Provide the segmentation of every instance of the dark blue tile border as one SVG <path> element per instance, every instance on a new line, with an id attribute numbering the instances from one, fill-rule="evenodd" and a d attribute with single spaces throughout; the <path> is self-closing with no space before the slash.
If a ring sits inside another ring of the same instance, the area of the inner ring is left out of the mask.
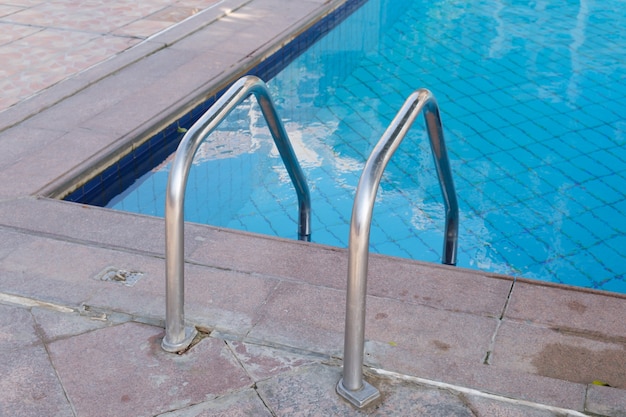
<path id="1" fill-rule="evenodd" d="M 179 128 L 189 129 L 227 89 L 223 89 L 213 96 L 190 111 L 123 157 L 118 161 L 65 197 L 63 200 L 98 206 L 105 206 L 112 198 L 121 193 L 137 179 L 161 163 L 174 152 L 183 136 Z M 281 71 L 294 60 L 366 2 L 368 0 L 349 0 L 340 7 L 314 24 L 279 50 L 248 71 L 248 74 L 255 75 L 264 80 L 269 80 Z"/>

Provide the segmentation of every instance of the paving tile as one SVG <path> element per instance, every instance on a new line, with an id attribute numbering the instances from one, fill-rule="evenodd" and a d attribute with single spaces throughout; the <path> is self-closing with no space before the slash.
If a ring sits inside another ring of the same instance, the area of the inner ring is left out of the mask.
<path id="1" fill-rule="evenodd" d="M 0 167 L 13 165 L 16 161 L 37 151 L 40 147 L 45 146 L 67 133 L 64 131 L 58 131 L 42 128 L 18 127 L 2 132 L 0 143 Z"/>
<path id="2" fill-rule="evenodd" d="M 14 196 L 32 195 L 50 183 L 51 179 L 58 178 L 82 161 L 86 160 L 93 154 L 105 146 L 110 139 L 106 135 L 84 129 L 77 129 L 58 138 L 47 144 L 38 147 L 23 155 L 10 166 L 4 169 L 2 173 L 4 180 L 0 189 L 0 195 L 5 197 Z"/>
<path id="3" fill-rule="evenodd" d="M 112 324 L 98 318 L 82 316 L 77 313 L 72 313 L 60 312 L 49 309 L 36 307 L 31 309 L 32 315 L 41 333 L 42 339 L 46 342 L 61 338 L 77 335 L 105 327 Z"/>
<path id="4" fill-rule="evenodd" d="M 599 415 L 611 417 L 626 417 L 626 390 L 602 386 L 590 385 L 587 392 L 586 407 L 586 411 Z"/>
<path id="5" fill-rule="evenodd" d="M 2 98 L 0 101 L 0 105 L 3 108 L 9 108 L 19 101 L 19 98 L 22 94 L 22 87 L 12 85 L 12 83 L 2 83 L 5 85 L 0 85 L 0 91 L 2 94 Z"/>
<path id="6" fill-rule="evenodd" d="M 408 302 L 452 310 L 468 312 L 496 317 L 500 317 L 512 284 L 510 280 L 487 277 L 479 273 L 460 269 L 373 255 L 370 259 L 368 278 L 368 294 L 397 299 Z M 203 263 L 208 262 L 208 258 L 221 264 L 253 271 L 286 277 L 295 276 L 309 283 L 345 290 L 347 286 L 347 269 L 348 259 L 347 250 L 312 244 L 296 244 L 292 241 L 259 237 L 254 245 L 250 245 L 250 234 L 231 234 L 224 238 L 216 236 L 212 239 L 208 239 L 191 254 L 190 258 Z M 319 262 L 319 257 L 323 257 L 323 261 Z"/>
<path id="7" fill-rule="evenodd" d="M 89 248 L 88 253 L 83 255 L 80 260 L 76 260 L 77 269 L 84 268 L 84 272 L 76 276 L 70 282 L 77 286 L 91 288 L 90 294 L 80 301 L 81 309 L 86 308 L 107 314 L 109 312 L 121 312 L 133 316 L 156 319 L 162 319 L 165 311 L 165 302 L 164 298 L 165 286 L 164 271 L 165 267 L 162 259 L 111 250 L 104 248 Z M 131 286 L 122 282 L 102 281 L 96 278 L 107 268 L 136 272 L 141 274 L 140 278 Z M 91 266 L 87 270 L 86 266 Z"/>
<path id="8" fill-rule="evenodd" d="M 223 56 L 219 58 L 207 59 L 206 57 L 201 60 L 203 64 L 200 68 L 194 63 L 192 68 L 185 68 L 180 71 L 173 71 L 163 78 L 154 80 L 152 84 L 123 99 L 81 124 L 85 128 L 97 130 L 103 132 L 112 132 L 118 135 L 127 134 L 136 136 L 145 133 L 140 130 L 158 123 L 167 118 L 193 98 L 202 92 L 202 86 L 211 81 L 223 73 L 224 69 L 233 65 L 234 56 Z M 180 66 L 185 65 L 185 60 L 177 61 L 174 57 L 167 60 Z M 178 51 L 178 55 L 182 55 L 186 51 Z M 168 50 L 170 56 L 176 51 Z M 146 101 L 151 104 L 146 106 Z"/>
<path id="9" fill-rule="evenodd" d="M 3 23 L 17 29 L 11 31 L 11 39 L 5 36 L 0 39 L 0 46 L 4 47 L 6 61 L 13 65 L 3 67 L 3 82 L 12 84 L 15 97 L 10 97 L 3 87 L 3 109 L 23 101 L 42 89 L 50 87 L 72 75 L 123 51 L 128 51 L 141 40 L 188 18 L 188 20 L 161 34 L 162 40 L 149 39 L 153 43 L 163 42 L 170 44 L 230 13 L 231 25 L 235 15 L 239 21 L 239 9 L 247 2 L 240 0 L 221 1 L 194 1 L 128 6 L 113 2 L 105 6 L 93 4 L 70 11 L 66 2 L 55 4 L 40 3 L 26 9 L 17 9 L 3 18 Z M 246 49 L 251 52 L 297 22 L 295 18 L 311 13 L 319 4 L 305 2 L 297 8 L 288 8 L 293 12 L 278 25 L 268 25 L 266 21 L 274 15 L 269 13 L 271 5 L 257 6 L 256 20 L 245 22 L 248 30 L 243 31 L 236 29 L 229 32 L 246 37 L 256 45 Z M 25 32 L 14 22 L 25 22 L 42 26 L 43 30 Z M 31 52 L 20 59 L 10 59 L 11 54 L 24 52 L 7 50 L 21 45 Z M 257 26 L 254 30 L 263 32 L 263 36 L 249 37 L 251 23 Z M 27 78 L 8 79 L 9 72 L 16 75 L 30 73 Z M 206 43 L 197 43 L 191 48 L 198 50 L 205 47 Z M 39 83 L 32 82 L 45 74 L 46 79 L 41 79 Z M 36 57 L 37 61 L 29 64 L 28 59 Z M 229 53 L 233 51 L 230 47 L 222 52 Z M 33 54 L 35 46 L 40 53 Z M 34 68 L 34 64 L 47 66 Z M 110 68 L 110 63 L 105 63 L 105 67 Z M 264 16 L 265 22 L 258 22 Z M 91 72 L 102 73 L 100 69 Z"/>
<path id="10" fill-rule="evenodd" d="M 8 16 L 9 15 L 22 10 L 22 8 L 3 4 L 0 7 L 0 17 Z M 0 35 L 0 44 L 13 41 L 18 36 L 18 32 L 13 34 L 8 31 L 10 33 Z M 37 30 L 37 28 L 24 28 L 25 31 L 32 30 Z M 16 25 L 12 25 L 17 29 L 15 30 L 19 32 L 20 26 Z"/>
<path id="11" fill-rule="evenodd" d="M 343 337 L 345 314 L 345 293 L 336 290 L 308 285 L 282 282 L 273 293 L 262 312 L 262 317 L 249 334 L 250 339 L 280 344 L 310 351 L 337 355 L 343 348 Z"/>
<path id="12" fill-rule="evenodd" d="M 386 343 L 367 341 L 366 346 L 366 362 L 372 362 L 371 357 L 377 358 L 374 367 L 430 380 L 471 388 L 493 394 L 513 398 L 564 408 L 582 411 L 583 409 L 586 389 L 585 385 L 529 374 L 514 370 L 479 363 L 475 360 L 460 357 L 440 355 L 420 355 L 410 351 L 398 349 Z"/>
<path id="13" fill-rule="evenodd" d="M 230 53 L 222 53 L 218 55 L 199 50 L 194 57 L 185 63 L 181 63 L 180 67 L 173 70 L 167 80 L 162 80 L 160 85 L 162 94 L 172 96 L 172 103 L 180 107 L 182 103 L 189 107 L 196 103 L 205 101 L 208 95 L 217 92 L 217 85 L 224 84 L 220 79 L 227 78 L 235 78 L 230 74 L 234 71 L 240 70 L 240 67 L 244 66 L 241 57 L 236 54 Z"/>
<path id="14" fill-rule="evenodd" d="M 122 52 L 129 49 L 138 44 L 141 40 L 134 38 L 126 38 L 114 36 L 103 36 L 95 39 L 85 44 L 76 46 L 62 55 L 67 62 L 66 65 L 61 67 L 64 76 L 67 77 L 86 69 Z"/>
<path id="15" fill-rule="evenodd" d="M 184 59 L 181 53 L 171 51 L 166 54 L 156 54 L 150 57 L 140 65 L 136 64 L 131 66 L 123 72 L 111 75 L 51 108 L 38 114 L 29 120 L 25 125 L 30 126 L 61 130 L 69 130 L 86 123 L 104 111 L 114 108 L 121 101 L 136 94 L 142 89 L 154 83 L 158 76 L 166 71 L 162 66 L 156 65 L 146 66 L 153 63 L 164 62 L 160 59 L 164 55 L 171 55 L 174 64 Z M 110 132 L 119 132 L 117 125 L 113 122 Z M 119 135 L 112 135 L 115 140 Z M 66 116 L 71 113 L 71 118 Z M 171 65 L 165 67 L 169 69 Z"/>
<path id="16" fill-rule="evenodd" d="M 24 245 L 5 259 L 1 264 L 0 284 L 4 292 L 12 294 L 54 303 L 72 306 L 77 306 L 91 294 L 96 288 L 91 283 L 85 282 L 85 287 L 75 285 L 80 277 L 68 267 L 63 270 L 41 266 L 32 270 L 24 266 L 33 262 L 39 262 L 44 259 L 55 264 L 64 265 L 63 259 L 68 259 L 64 252 L 54 254 L 48 253 L 49 256 L 40 256 L 37 252 L 28 254 L 29 251 L 43 249 L 40 244 L 35 243 Z M 38 257 L 38 261 L 32 259 Z"/>
<path id="17" fill-rule="evenodd" d="M 86 71 L 76 76 L 62 81 L 47 89 L 45 94 L 37 94 L 21 101 L 15 105 L 7 108 L 0 112 L 0 130 L 20 125 L 20 123 L 65 99 L 88 85 L 85 79 L 79 76 L 90 71 Z M 17 86 L 10 86 L 13 88 L 20 88 Z M 101 65 L 94 67 L 98 69 Z M 12 103 L 17 103 L 13 99 Z"/>
<path id="18" fill-rule="evenodd" d="M 202 45 L 207 50 L 214 54 L 229 53 L 233 50 L 241 51 L 243 56 L 248 56 L 276 42 L 282 37 L 291 37 L 289 33 L 297 26 L 299 21 L 310 17 L 319 6 L 308 2 L 300 2 L 296 7 L 286 4 L 280 5 L 286 15 L 284 19 L 275 20 L 275 7 L 261 2 L 255 2 L 237 9 L 213 24 L 205 31 L 198 32 L 179 42 L 173 47 L 185 49 L 197 49 L 197 45 Z M 228 39 L 228 42 L 221 42 L 220 39 Z"/>
<path id="19" fill-rule="evenodd" d="M 19 229 L 29 230 L 34 234 L 49 235 L 62 238 L 62 240 L 78 241 L 95 246 L 126 249 L 140 253 L 155 255 L 159 257 L 165 257 L 165 226 L 163 218 L 128 213 L 81 204 L 49 199 L 23 198 L 15 200 L 0 201 L 0 224 Z M 232 233 L 239 234 L 204 225 L 185 224 L 185 252 L 187 256 L 208 241 L 217 241 L 221 239 L 226 243 Z M 204 264 L 228 269 L 230 265 L 220 263 L 220 257 L 209 251 L 204 254 Z M 239 240 L 242 245 L 252 247 L 258 242 Z M 229 269 L 242 270 L 236 267 Z"/>
<path id="20" fill-rule="evenodd" d="M 252 382 L 238 364 L 223 341 L 210 338 L 201 341 L 184 355 L 165 353 L 160 347 L 163 329 L 135 323 L 128 323 L 106 328 L 51 343 L 49 347 L 52 360 L 70 400 L 79 416 L 150 416 L 206 401 L 250 385 Z"/>
<path id="21" fill-rule="evenodd" d="M 0 304 L 0 349 L 5 352 L 17 350 L 25 346 L 36 345 L 42 344 L 35 328 L 35 323 L 29 310 L 15 306 L 4 305 Z"/>
<path id="22" fill-rule="evenodd" d="M 124 38 L 70 30 L 58 30 L 54 28 L 48 28 L 33 33 L 1 48 L 0 55 L 14 63 L 5 70 L 6 74 L 1 83 L 14 86 L 17 95 L 13 98 L 18 102 L 31 96 L 67 78 L 72 75 L 104 60 L 126 49 L 139 42 L 137 38 Z M 23 16 L 25 19 L 33 19 L 35 16 Z M 12 16 L 22 16 L 20 12 Z M 78 20 L 80 16 L 74 16 Z"/>
<path id="23" fill-rule="evenodd" d="M 298 21 L 303 19 L 303 15 L 307 17 L 322 7 L 319 7 L 328 2 L 321 1 L 301 1 L 296 4 L 289 2 L 286 3 L 279 0 L 260 0 L 253 4 L 255 15 L 265 15 L 270 16 L 274 15 L 276 10 L 280 9 L 282 18 L 294 26 L 299 26 Z M 244 13 L 247 9 L 243 9 Z M 306 10 L 306 14 L 302 12 Z"/>
<path id="24" fill-rule="evenodd" d="M 73 106 L 72 111 L 56 113 L 51 110 L 57 110 L 56 105 L 62 105 L 64 100 L 93 85 L 97 87 L 99 81 L 136 62 L 162 48 L 163 44 L 152 39 L 138 44 L 108 60 L 102 62 L 86 70 L 80 72 L 46 89 L 45 93 L 35 95 L 21 101 L 16 105 L 0 112 L 0 127 L 14 126 L 31 118 L 50 125 L 61 125 L 67 128 L 75 125 L 79 115 L 90 112 L 107 105 L 107 101 L 117 93 L 121 93 L 127 90 L 123 88 L 109 89 L 109 95 L 99 97 L 98 100 L 88 99 L 82 106 L 78 105 Z M 46 117 L 53 113 L 55 117 Z M 41 120 L 39 115 L 44 116 Z"/>
<path id="25" fill-rule="evenodd" d="M 194 268 L 190 267 L 186 276 L 186 310 L 189 320 L 221 330 L 238 334 L 246 334 L 258 319 L 262 309 L 278 283 L 276 280 L 258 275 L 243 274 L 234 272 L 203 268 Z"/>
<path id="26" fill-rule="evenodd" d="M 175 23 L 183 20 L 193 15 L 199 11 L 199 9 L 194 7 L 184 7 L 170 6 L 158 12 L 152 14 L 147 17 L 146 16 L 146 20 L 157 21 L 162 21 L 171 23 Z"/>
<path id="27" fill-rule="evenodd" d="M 219 6 L 222 2 L 219 0 L 180 0 L 175 3 L 182 7 L 208 8 L 214 7 L 215 6 Z"/>
<path id="28" fill-rule="evenodd" d="M 247 389 L 231 394 L 227 395 L 211 401 L 206 402 L 173 412 L 159 415 L 159 417 L 244 417 L 248 416 L 263 417 L 271 417 L 272 415 L 260 399 L 255 390 L 251 389 Z"/>
<path id="29" fill-rule="evenodd" d="M 374 295 L 456 311 L 466 312 L 500 318 L 513 281 L 503 278 L 486 276 L 481 273 L 453 267 L 398 259 L 375 255 L 370 257 L 368 272 L 368 293 Z"/>
<path id="30" fill-rule="evenodd" d="M 275 240 L 264 237 L 251 239 L 250 235 L 234 232 L 219 231 L 206 227 L 186 225 L 186 248 L 190 258 L 200 262 L 234 268 L 241 270 L 287 277 L 295 276 L 315 283 L 332 286 L 339 289 L 345 289 L 347 263 L 344 251 L 315 245 L 296 244 L 292 241 Z M 82 239 L 93 239 L 110 244 L 164 253 L 163 247 L 164 237 L 160 219 L 151 220 L 144 217 L 108 211 L 106 217 L 101 209 L 51 201 L 21 201 L 6 206 L 12 224 L 37 229 L 36 222 L 42 223 L 41 231 L 63 234 Z M 438 269 L 431 270 L 415 266 L 416 274 L 432 277 L 433 281 L 418 280 L 412 277 L 413 263 L 395 265 L 392 279 L 387 276 L 388 286 L 383 285 L 386 268 L 375 266 L 369 279 L 371 291 L 410 300 L 420 297 L 417 302 L 458 310 L 472 310 L 472 302 L 466 297 L 460 297 L 444 285 L 445 276 L 439 281 Z M 498 305 L 486 297 L 476 297 L 478 306 L 473 310 L 493 314 Z M 499 292 L 505 292 L 506 282 L 479 277 L 478 281 L 498 284 Z M 38 213 L 44 209 L 50 214 L 44 223 Z M 15 215 L 16 211 L 23 215 L 33 213 L 21 221 Z M 324 256 L 324 262 L 319 262 L 317 258 L 320 254 Z M 464 282 L 461 277 L 452 283 Z M 494 307 L 484 308 L 489 302 Z M 25 207 L 28 202 L 32 209 Z M 143 222 L 147 227 L 139 227 Z"/>
<path id="31" fill-rule="evenodd" d="M 577 383 L 588 384 L 595 380 L 601 380 L 615 387 L 626 389 L 626 342 L 590 339 L 521 323 L 504 321 L 498 332 L 494 351 L 491 359 L 493 365 Z"/>
<path id="32" fill-rule="evenodd" d="M 285 277 L 296 277 L 301 280 L 319 285 L 329 286 L 335 288 L 345 288 L 347 280 L 347 261 L 345 255 L 345 251 L 313 244 L 307 244 L 291 240 L 281 239 L 273 239 L 256 235 L 253 246 L 249 244 L 252 234 L 222 232 L 209 237 L 189 254 L 190 259 L 203 263 L 209 262 L 209 258 L 214 262 L 224 266 L 276 276 Z M 324 260 L 319 262 L 320 256 Z M 310 255 L 315 253 L 315 257 Z"/>
<path id="33" fill-rule="evenodd" d="M 482 369 L 471 375 L 465 374 L 461 377 L 456 377 L 461 385 L 468 386 L 491 393 L 557 407 L 581 411 L 583 410 L 585 386 L 555 379 L 526 374 L 493 366 L 483 366 Z M 469 372 L 470 368 L 464 372 Z"/>
<path id="34" fill-rule="evenodd" d="M 304 366 L 311 365 L 319 361 L 320 357 L 307 356 L 265 346 L 236 341 L 229 341 L 228 344 L 236 357 L 253 380 L 258 381 Z"/>
<path id="35" fill-rule="evenodd" d="M 545 286 L 522 282 L 517 282 L 513 290 L 511 299 L 505 317 L 520 320 L 527 320 L 531 322 L 545 324 L 553 328 L 565 329 L 579 332 L 583 331 L 592 334 L 619 337 L 623 338 L 626 333 L 626 322 L 623 318 L 624 305 L 626 296 L 617 294 L 601 294 L 574 289 L 569 290 L 559 287 Z"/>
<path id="36" fill-rule="evenodd" d="M 113 84 L 103 83 L 87 88 L 80 93 L 61 101 L 51 108 L 37 113 L 23 124 L 24 126 L 57 130 L 69 131 L 73 129 L 80 123 L 93 117 L 105 109 L 115 105 L 123 97 L 133 92 L 138 86 L 126 88 L 122 85 L 117 88 L 111 88 Z M 109 94 L 100 94 L 100 92 L 109 91 Z M 73 116 L 70 118 L 66 117 L 69 113 Z"/>
<path id="37" fill-rule="evenodd" d="M 339 398 L 333 389 L 341 374 L 335 368 L 316 365 L 309 367 L 303 367 L 257 384 L 258 390 L 265 402 L 278 416 L 287 415 L 334 415 L 411 416 L 473 416 L 534 417 L 563 416 L 561 412 L 553 412 L 540 405 L 520 404 L 505 399 L 488 398 L 465 392 L 461 393 L 450 389 L 445 390 L 412 382 L 383 378 L 368 378 L 381 391 L 382 401 L 363 410 L 356 410 Z"/>
<path id="38" fill-rule="evenodd" d="M 9 230 L 4 229 L 0 231 L 0 260 L 4 259 L 4 258 L 12 253 L 18 248 L 27 243 L 33 241 L 32 237 L 21 233 Z"/>
<path id="39" fill-rule="evenodd" d="M 44 75 L 50 70 L 57 70 L 64 76 L 71 74 L 72 62 L 63 62 L 63 55 L 71 44 L 77 46 L 92 41 L 96 36 L 91 34 L 45 28 L 42 30 L 36 31 L 2 47 L 0 53 L 5 59 L 11 59 L 3 71 L 6 78 L 3 82 L 12 82 L 31 89 L 26 91 L 31 95 L 49 85 L 35 85 L 30 78 Z"/>
<path id="40" fill-rule="evenodd" d="M 142 38 L 146 38 L 159 32 L 171 26 L 171 22 L 163 21 L 144 20 L 142 19 L 128 24 L 120 28 L 115 30 L 113 33 L 117 35 L 126 36 L 130 36 Z"/>
<path id="41" fill-rule="evenodd" d="M 0 347 L 0 353 L 4 359 L 0 361 L 0 372 L 3 376 L 0 380 L 0 413 L 4 416 L 40 416 L 75 417 L 72 408 L 66 397 L 62 387 L 49 360 L 45 347 L 41 345 L 35 346 L 22 346 L 16 349 L 6 350 Z"/>
<path id="42" fill-rule="evenodd" d="M 277 284 L 274 280 L 252 275 L 195 266 L 187 266 L 185 278 L 185 301 L 184 308 L 186 320 L 194 324 L 235 334 L 244 335 L 251 329 L 258 316 L 260 309 Z M 106 283 L 108 288 L 102 288 L 86 302 L 96 309 L 109 309 L 143 317 L 163 319 L 165 314 L 165 278 L 164 263 L 161 259 L 151 264 L 145 260 L 140 264 L 145 275 L 138 284 L 131 288 L 114 283 Z"/>
<path id="43" fill-rule="evenodd" d="M 117 137 L 124 135 L 129 139 L 134 139 L 152 131 L 153 125 L 158 124 L 169 115 L 169 111 L 172 110 L 171 103 L 167 104 L 165 100 L 165 95 L 158 91 L 158 86 L 141 91 L 135 96 L 128 97 L 89 119 L 81 123 L 81 127 L 94 130 L 101 132 L 110 132 Z M 149 106 L 145 106 L 146 100 L 153 100 Z"/>
<path id="44" fill-rule="evenodd" d="M 0 266 L 0 287 L 3 292 L 79 308 L 83 305 L 102 311 L 119 311 L 127 314 L 158 320 L 163 320 L 165 309 L 165 261 L 161 258 L 56 240 L 47 237 L 21 236 L 15 233 L 4 232 L 2 242 L 8 245 L 5 250 L 0 244 L 0 255 L 5 256 Z M 187 291 L 187 312 L 196 323 L 240 333 L 245 332 L 251 327 L 257 310 L 276 284 L 272 279 L 212 269 L 190 266 L 188 270 Z M 94 278 L 107 267 L 143 273 L 141 279 L 131 287 L 122 283 L 99 281 Z"/>
<path id="45" fill-rule="evenodd" d="M 451 416 L 470 417 L 474 415 L 468 407 L 455 395 L 446 391 L 415 386 L 403 383 L 383 380 L 374 382 L 381 392 L 382 401 L 363 410 L 356 410 L 336 394 L 335 387 L 340 378 L 340 368 L 320 365 L 313 366 L 300 368 L 292 372 L 281 374 L 268 380 L 257 383 L 257 389 L 264 401 L 272 410 L 276 416 L 322 416 L 331 415 L 354 416 L 360 415 L 383 416 L 412 416 L 447 417 Z"/>
<path id="46" fill-rule="evenodd" d="M 30 230 L 34 234 L 38 233 L 64 237 L 73 240 L 98 243 L 102 246 L 117 247 L 122 247 L 146 253 L 155 253 L 164 254 L 165 250 L 164 223 L 163 219 L 114 211 L 86 205 L 54 200 L 30 198 L 0 202 L 0 223 L 14 228 Z M 189 227 L 189 239 L 186 239 L 186 246 L 191 250 L 200 242 L 194 239 L 202 234 L 193 234 L 194 227 Z"/>
<path id="47" fill-rule="evenodd" d="M 563 414 L 557 414 L 554 412 L 545 408 L 533 407 L 520 404 L 515 404 L 499 401 L 483 397 L 473 396 L 466 396 L 466 401 L 473 411 L 474 415 L 478 416 L 517 417 L 550 417 Z"/>
<path id="48" fill-rule="evenodd" d="M 8 21 L 67 29 L 78 31 L 89 31 L 93 33 L 105 34 L 122 25 L 145 15 L 151 14 L 163 8 L 164 2 L 152 2 L 148 5 L 138 4 L 130 5 L 126 2 L 111 2 L 107 4 L 99 2 L 93 2 L 76 7 L 76 4 L 69 2 L 43 2 L 7 17 Z"/>
<path id="49" fill-rule="evenodd" d="M 491 318 L 442 310 L 385 299 L 371 297 L 367 299 L 366 333 L 367 339 L 385 343 L 394 348 L 389 350 L 390 353 L 399 350 L 410 352 L 415 356 L 433 357 L 444 357 L 466 359 L 481 363 L 484 359 L 497 325 L 496 320 Z M 374 361 L 382 359 L 373 354 L 368 358 Z"/>
<path id="50" fill-rule="evenodd" d="M 246 56 L 258 49 L 267 42 L 268 34 L 254 34 L 250 25 L 249 16 L 247 22 L 241 15 L 241 9 L 224 17 L 210 25 L 207 30 L 199 31 L 181 40 L 171 47 L 176 50 L 186 50 L 197 51 L 200 44 L 203 50 L 217 56 L 221 52 L 229 53 L 234 50 L 242 52 L 240 56 Z M 228 38 L 228 42 L 223 41 Z"/>
<path id="51" fill-rule="evenodd" d="M 242 5 L 246 4 L 250 0 L 228 0 L 220 1 L 216 3 L 212 0 L 201 2 L 202 4 L 209 7 L 194 15 L 188 19 L 176 25 L 171 27 L 166 31 L 158 35 L 158 40 L 164 44 L 171 45 L 202 28 L 203 28 L 235 10 L 239 9 Z M 196 7 L 200 2 L 195 0 L 188 1 L 180 1 L 176 4 L 186 7 Z"/>
<path id="52" fill-rule="evenodd" d="M 437 356 L 471 358 L 477 363 L 481 363 L 486 354 L 497 323 L 493 319 L 458 313 L 453 313 L 387 299 L 368 297 L 366 320 L 366 339 L 395 348 L 383 354 L 393 355 L 393 351 L 401 351 L 409 355 Z M 289 346 L 315 351 L 341 355 L 343 351 L 343 339 L 345 315 L 345 292 L 321 287 L 283 282 L 271 296 L 259 322 L 250 333 L 249 337 L 277 342 Z M 372 363 L 385 363 L 388 358 L 378 357 L 379 350 L 369 352 L 367 360 Z M 397 369 L 401 373 L 407 369 Z"/>
<path id="53" fill-rule="evenodd" d="M 0 284 L 4 290 L 12 294 L 35 298 L 39 300 L 71 306 L 78 306 L 103 287 L 103 283 L 92 278 L 105 267 L 114 262 L 121 268 L 133 269 L 122 258 L 128 259 L 128 255 L 113 251 L 105 250 L 98 250 L 94 248 L 50 239 L 40 238 L 24 243 L 4 259 L 0 267 L 3 272 L 0 276 Z"/>

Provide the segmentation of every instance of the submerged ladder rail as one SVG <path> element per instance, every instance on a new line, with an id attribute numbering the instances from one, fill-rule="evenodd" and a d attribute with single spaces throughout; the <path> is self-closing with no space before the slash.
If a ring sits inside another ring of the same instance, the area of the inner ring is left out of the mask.
<path id="1" fill-rule="evenodd" d="M 233 84 L 204 114 L 186 133 L 177 149 L 168 180 L 165 209 L 166 267 L 166 330 L 161 347 L 168 352 L 178 352 L 187 348 L 195 336 L 196 330 L 192 327 L 185 327 L 184 318 L 184 197 L 187 180 L 194 156 L 200 145 L 234 108 L 251 95 L 255 96 L 296 191 L 299 205 L 298 238 L 309 242 L 311 233 L 310 218 L 311 214 L 310 192 L 303 172 L 297 160 L 287 134 L 277 112 L 265 83 L 256 76 L 245 76 Z"/>
<path id="2" fill-rule="evenodd" d="M 423 111 L 428 135 L 445 206 L 445 231 L 442 264 L 456 265 L 458 226 L 458 206 L 437 103 L 431 92 L 421 88 L 410 95 L 375 147 L 366 163 L 358 184 L 353 207 L 349 236 L 348 280 L 344 345 L 343 376 L 337 385 L 337 393 L 356 406 L 363 407 L 380 396 L 377 389 L 363 380 L 362 369 L 364 353 L 365 311 L 370 229 L 372 216 L 377 190 L 384 171 L 387 164 L 413 124 L 419 113 Z"/>

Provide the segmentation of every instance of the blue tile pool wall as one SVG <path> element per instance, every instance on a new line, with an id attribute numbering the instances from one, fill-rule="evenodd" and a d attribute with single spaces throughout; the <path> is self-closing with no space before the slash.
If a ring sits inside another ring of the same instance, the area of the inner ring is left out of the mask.
<path id="1" fill-rule="evenodd" d="M 175 151 L 186 130 L 216 101 L 224 91 L 220 91 L 203 103 L 138 146 L 133 148 L 116 162 L 67 195 L 63 200 L 105 207 L 113 199 L 118 198 L 122 195 L 127 193 L 127 188 L 142 178 L 155 167 L 160 165 L 165 159 Z"/>
<path id="2" fill-rule="evenodd" d="M 119 200 L 129 193 L 128 188 L 148 177 L 153 168 L 163 163 L 176 149 L 184 134 L 182 129 L 189 129 L 227 89 L 215 93 L 202 103 L 173 123 L 132 150 L 118 161 L 101 172 L 66 196 L 63 200 L 105 207 L 112 200 Z M 255 75 L 264 80 L 268 80 L 272 78 L 316 42 L 323 37 L 364 4 L 368 0 L 348 0 L 334 11 L 313 24 L 302 33 L 279 50 L 249 70 L 248 74 Z"/>
<path id="3" fill-rule="evenodd" d="M 516 3 L 485 0 L 473 2 L 447 1 L 371 1 L 271 80 L 270 86 L 311 186 L 313 197 L 313 241 L 339 246 L 346 246 L 352 201 L 363 163 L 405 98 L 419 86 L 434 91 L 440 106 L 461 209 L 459 266 L 626 293 L 626 68 L 626 17 L 612 11 L 619 5 L 612 1 L 601 3 Z M 204 154 L 217 156 L 193 168 L 204 172 L 196 187 L 209 199 L 197 195 L 196 212 L 185 213 L 190 221 L 200 221 L 206 206 L 225 200 L 219 211 L 231 209 L 233 217 L 207 223 L 295 238 L 296 197 L 254 104 L 249 102 L 220 132 L 212 148 Z M 371 234 L 372 251 L 434 262 L 440 260 L 443 234 L 443 207 L 427 140 L 420 119 L 389 164 L 377 198 Z M 229 142 L 245 141 L 222 152 L 217 146 Z M 152 188 L 164 187 L 157 182 L 146 180 Z M 219 186 L 232 196 L 219 196 Z M 238 163 L 227 153 L 243 156 Z"/>

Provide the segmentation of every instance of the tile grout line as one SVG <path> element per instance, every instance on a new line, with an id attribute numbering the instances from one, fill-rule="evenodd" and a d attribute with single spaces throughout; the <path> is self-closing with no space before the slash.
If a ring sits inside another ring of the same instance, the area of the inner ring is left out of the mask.
<path id="1" fill-rule="evenodd" d="M 514 278 L 512 282 L 503 307 L 500 315 L 497 319 L 496 327 L 490 341 L 489 346 L 482 363 L 485 365 L 491 365 L 491 359 L 493 352 L 495 348 L 496 341 L 499 330 L 502 324 L 507 310 L 512 297 L 513 290 L 517 281 L 515 276 Z"/>
<path id="2" fill-rule="evenodd" d="M 248 339 L 250 334 L 261 321 L 267 314 L 267 307 L 268 303 L 274 296 L 278 292 L 278 288 L 279 288 L 283 280 L 277 279 L 275 285 L 267 295 L 267 296 L 259 306 L 257 311 L 258 313 L 257 320 L 251 325 L 249 329 L 244 335 L 242 340 Z M 275 279 L 274 277 L 269 279 Z"/>
<path id="3" fill-rule="evenodd" d="M 54 371 L 55 377 L 60 387 L 73 415 L 74 416 L 78 416 L 76 409 L 72 400 L 71 399 L 54 363 L 51 354 L 48 344 L 49 342 L 46 340 L 45 333 L 36 318 L 33 314 L 31 309 L 29 309 L 29 313 L 33 320 L 35 333 L 36 333 L 42 344 L 51 367 Z"/>
<path id="4" fill-rule="evenodd" d="M 252 382 L 252 386 L 251 387 L 254 391 L 256 395 L 262 403 L 263 405 L 273 417 L 277 416 L 276 415 L 269 405 L 261 395 L 258 390 L 257 383 L 256 379 L 251 375 L 247 368 L 242 361 L 234 348 L 229 344 L 227 339 L 221 339 L 229 350 L 239 365 Z"/>

